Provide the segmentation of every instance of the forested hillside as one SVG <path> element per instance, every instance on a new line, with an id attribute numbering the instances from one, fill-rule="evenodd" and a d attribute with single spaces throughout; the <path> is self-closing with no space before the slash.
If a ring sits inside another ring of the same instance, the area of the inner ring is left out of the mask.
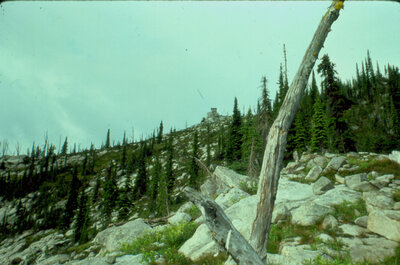
<path id="1" fill-rule="evenodd" d="M 59 249 L 65 251 L 77 242 L 83 244 L 94 238 L 97 233 L 112 224 L 124 222 L 132 218 L 161 219 L 177 209 L 186 199 L 182 191 L 185 186 L 199 188 L 207 174 L 202 167 L 214 168 L 218 165 L 223 165 L 254 178 L 259 174 L 266 135 L 282 104 L 288 89 L 287 73 L 281 65 L 277 94 L 271 100 L 269 77 L 262 77 L 260 98 L 256 102 L 256 107 L 242 114 L 239 109 L 240 99 L 233 99 L 233 116 L 222 116 L 212 112 L 197 125 L 178 131 L 172 129 L 166 133 L 162 122 L 149 138 L 133 142 L 124 137 L 119 143 L 112 145 L 110 139 L 111 129 L 107 132 L 103 146 L 97 148 L 92 145 L 90 149 L 78 151 L 70 147 L 67 137 L 60 151 L 47 141 L 42 145 L 33 145 L 28 154 L 16 156 L 4 156 L 0 158 L 0 211 L 0 240 L 30 230 L 37 231 L 52 229 L 64 232 L 71 239 Z M 303 153 L 331 153 L 364 152 L 387 153 L 400 148 L 400 73 L 398 67 L 389 65 L 381 67 L 367 54 L 367 58 L 355 67 L 355 76 L 352 80 L 342 81 L 335 70 L 335 65 L 327 55 L 323 56 L 313 74 L 301 103 L 301 107 L 289 132 L 285 161 L 291 160 L 294 155 L 298 157 Z M 317 84 L 316 75 L 321 76 L 322 84 Z"/>

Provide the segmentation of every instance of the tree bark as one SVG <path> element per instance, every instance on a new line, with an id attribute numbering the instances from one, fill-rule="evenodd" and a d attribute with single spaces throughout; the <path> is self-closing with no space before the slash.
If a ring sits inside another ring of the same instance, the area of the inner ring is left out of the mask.
<path id="1" fill-rule="evenodd" d="M 302 96 L 312 70 L 318 57 L 320 51 L 333 23 L 339 16 L 339 12 L 343 7 L 343 1 L 333 1 L 327 12 L 323 17 L 303 58 L 299 68 L 290 86 L 276 119 L 270 129 L 267 140 L 259 182 L 258 191 L 258 195 L 260 195 L 260 200 L 257 206 L 257 213 L 252 228 L 250 243 L 257 252 L 262 260 L 266 260 L 268 238 L 271 224 L 271 220 L 279 181 L 281 166 L 286 145 L 288 131 L 293 120 L 300 106 Z"/>
<path id="2" fill-rule="evenodd" d="M 205 218 L 205 222 L 210 230 L 215 241 L 227 251 L 238 264 L 253 265 L 264 265 L 263 262 L 255 251 L 242 235 L 238 232 L 224 212 L 221 207 L 212 200 L 207 198 L 200 193 L 191 188 L 187 187 L 184 191 L 186 195 L 202 212 Z"/>

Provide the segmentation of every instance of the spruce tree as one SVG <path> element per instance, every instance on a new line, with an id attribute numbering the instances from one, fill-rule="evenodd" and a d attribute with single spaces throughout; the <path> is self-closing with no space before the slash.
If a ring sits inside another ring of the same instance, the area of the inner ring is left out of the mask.
<path id="1" fill-rule="evenodd" d="M 60 225 L 62 229 L 68 229 L 74 214 L 74 211 L 77 207 L 78 194 L 79 188 L 81 184 L 78 178 L 78 171 L 76 165 L 73 170 L 72 178 L 68 195 L 68 197 L 64 214 L 61 221 Z"/>
<path id="2" fill-rule="evenodd" d="M 312 106 L 313 106 L 316 100 L 317 96 L 319 96 L 319 93 L 317 84 L 315 78 L 315 74 L 313 70 L 312 75 L 312 80 L 310 89 L 311 105 Z"/>
<path id="3" fill-rule="evenodd" d="M 324 106 L 319 97 L 318 96 L 314 105 L 314 113 L 312 121 L 311 136 L 311 152 L 320 152 L 327 147 L 327 133 L 325 115 Z"/>
<path id="4" fill-rule="evenodd" d="M 129 175 L 127 175 L 125 181 L 123 189 L 119 191 L 119 200 L 118 204 L 119 208 L 119 214 L 118 218 L 121 220 L 125 220 L 128 219 L 131 209 L 132 204 L 130 195 L 132 190 L 131 183 L 131 179 Z"/>
<path id="5" fill-rule="evenodd" d="M 153 168 L 151 181 L 150 182 L 149 194 L 150 200 L 150 212 L 152 212 L 155 210 L 156 206 L 157 195 L 159 191 L 159 185 L 161 177 L 162 171 L 162 166 L 159 158 L 159 154 L 156 154 L 155 160 L 155 164 Z"/>
<path id="6" fill-rule="evenodd" d="M 107 149 L 111 147 L 110 136 L 110 129 L 108 129 L 106 138 L 105 147 Z"/>
<path id="7" fill-rule="evenodd" d="M 175 183 L 175 179 L 173 167 L 174 167 L 174 160 L 173 162 L 174 156 L 174 150 L 173 139 L 173 135 L 172 128 L 169 135 L 167 150 L 167 158 L 165 172 L 167 180 L 167 183 L 168 193 L 171 194 Z"/>
<path id="8" fill-rule="evenodd" d="M 259 132 L 256 127 L 255 118 L 252 113 L 250 108 L 245 118 L 245 121 L 242 127 L 242 136 L 243 134 L 242 143 L 242 162 L 244 167 L 247 168 L 247 172 L 253 177 L 255 177 L 259 169 L 255 168 L 256 162 L 256 156 L 255 154 L 260 152 L 261 148 L 261 143 L 260 136 Z"/>
<path id="9" fill-rule="evenodd" d="M 116 176 L 115 167 L 112 162 L 111 163 L 107 170 L 106 178 L 104 183 L 103 194 L 103 214 L 106 218 L 108 222 L 110 217 L 111 219 L 111 215 L 115 207 L 117 202 L 116 198 L 118 198 L 118 190 Z"/>
<path id="10" fill-rule="evenodd" d="M 63 145 L 61 151 L 61 155 L 67 155 L 68 151 L 68 137 L 66 137 Z"/>
<path id="11" fill-rule="evenodd" d="M 321 62 L 318 66 L 317 71 L 323 79 L 322 83 L 326 96 L 326 100 L 328 108 L 329 134 L 329 140 L 332 151 L 346 152 L 354 148 L 351 139 L 343 137 L 349 134 L 348 133 L 349 128 L 343 117 L 345 111 L 351 107 L 352 102 L 344 96 L 340 88 L 340 83 L 336 77 L 335 64 L 331 62 L 328 55 L 324 55 Z"/>
<path id="12" fill-rule="evenodd" d="M 307 149 L 307 135 L 306 128 L 305 126 L 306 122 L 303 116 L 304 116 L 303 112 L 301 110 L 297 113 L 294 124 L 295 132 L 295 139 L 294 137 L 295 148 L 297 151 L 299 155 Z"/>
<path id="13" fill-rule="evenodd" d="M 78 207 L 76 220 L 74 234 L 74 240 L 75 242 L 79 242 L 81 244 L 86 243 L 89 239 L 90 217 L 87 197 L 83 188 L 80 193 L 79 199 L 78 202 Z"/>
<path id="14" fill-rule="evenodd" d="M 162 141 L 163 137 L 163 123 L 161 120 L 160 125 L 158 131 L 157 138 L 157 142 L 159 145 Z"/>
<path id="15" fill-rule="evenodd" d="M 144 143 L 141 148 L 140 154 L 137 162 L 138 166 L 138 171 L 137 176 L 135 182 L 134 193 L 135 199 L 139 199 L 146 193 L 147 189 L 147 184 L 148 178 L 147 178 L 146 157 L 146 152 L 147 146 L 146 148 L 146 143 Z"/>
<path id="16" fill-rule="evenodd" d="M 122 147 L 123 147 L 122 151 L 121 162 L 121 168 L 124 169 L 126 168 L 127 162 L 127 144 L 126 133 L 124 132 L 123 142 Z"/>
<path id="17" fill-rule="evenodd" d="M 157 204 L 156 202 L 157 208 L 157 212 L 159 216 L 165 216 L 169 215 L 169 199 L 167 187 L 167 179 L 165 174 L 161 173 L 160 175 L 159 188 L 157 199 Z"/>
<path id="18" fill-rule="evenodd" d="M 234 105 L 232 119 L 229 130 L 229 137 L 226 156 L 227 160 L 232 163 L 232 162 L 239 161 L 241 158 L 242 151 L 241 150 L 242 143 L 241 120 L 241 116 L 240 112 L 238 108 L 238 102 L 236 97 L 235 96 Z"/>
<path id="19" fill-rule="evenodd" d="M 267 86 L 267 80 L 265 76 L 262 79 L 262 94 L 260 100 L 259 98 L 259 102 L 261 102 L 260 107 L 258 114 L 257 126 L 260 133 L 259 134 L 259 138 L 260 136 L 262 142 L 256 141 L 256 145 L 261 144 L 262 148 L 258 150 L 257 151 L 259 157 L 261 157 L 264 151 L 266 144 L 266 140 L 269 130 L 270 127 L 273 121 L 273 113 L 271 105 L 271 100 L 270 100 L 268 91 Z"/>

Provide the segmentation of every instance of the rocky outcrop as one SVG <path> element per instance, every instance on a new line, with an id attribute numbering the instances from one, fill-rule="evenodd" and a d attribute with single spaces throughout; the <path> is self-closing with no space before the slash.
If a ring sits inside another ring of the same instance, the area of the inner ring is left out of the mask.
<path id="1" fill-rule="evenodd" d="M 393 241 L 400 242 L 400 211 L 392 211 L 378 210 L 374 209 L 376 210 L 371 211 L 368 217 L 368 223 L 367 228 L 371 231 L 375 233 L 383 236 Z"/>
<path id="2" fill-rule="evenodd" d="M 97 234 L 93 241 L 94 242 L 99 244 L 103 246 L 102 252 L 107 252 L 105 251 L 111 252 L 119 250 L 121 247 L 122 243 L 126 243 L 130 242 L 135 238 L 139 236 L 152 228 L 141 219 L 136 219 L 125 224 L 121 226 L 114 226 L 106 229 Z"/>
<path id="3" fill-rule="evenodd" d="M 283 169 L 279 183 L 272 219 L 273 225 L 283 225 L 284 229 L 298 229 L 307 230 L 309 226 L 319 225 L 311 237 L 317 241 L 313 246 L 300 235 L 282 240 L 279 244 L 279 253 L 268 254 L 268 261 L 274 264 L 302 264 L 305 260 L 319 256 L 329 258 L 348 253 L 353 262 L 361 262 L 365 260 L 371 263 L 381 263 L 384 259 L 395 255 L 400 242 L 400 203 L 397 195 L 400 189 L 400 181 L 396 172 L 381 174 L 379 170 L 368 172 L 360 172 L 360 167 L 351 162 L 357 159 L 362 162 L 372 159 L 388 159 L 383 156 L 365 153 L 355 153 L 344 155 L 328 154 L 324 155 L 306 154 Z M 29 231 L 11 238 L 7 238 L 0 242 L 0 264 L 67 264 L 74 265 L 93 264 L 97 265 L 110 264 L 124 265 L 131 264 L 142 264 L 143 254 L 132 255 L 121 252 L 121 244 L 130 242 L 147 231 L 157 231 L 161 233 L 165 227 L 191 221 L 192 203 L 186 202 L 168 218 L 163 218 L 164 225 L 143 220 L 136 215 L 132 216 L 130 221 L 122 225 L 109 227 L 98 234 L 83 251 L 63 252 L 57 251 L 74 245 L 71 239 L 74 230 L 70 229 L 65 235 L 53 230 L 37 232 Z M 247 240 L 249 239 L 259 197 L 255 195 L 250 195 L 241 189 L 248 184 L 251 179 L 219 165 L 215 170 L 215 178 L 208 179 L 201 187 L 201 191 L 217 202 L 223 209 L 236 228 Z M 206 256 L 212 256 L 223 250 L 214 242 L 207 226 L 199 218 L 195 222 L 200 224 L 194 235 L 180 247 L 179 252 L 194 261 Z M 0 199 L 0 221 L 6 220 L 9 227 L 16 219 L 16 203 L 8 202 Z M 352 210 L 354 217 L 352 220 L 340 218 L 337 205 L 365 204 L 367 212 Z M 24 206 L 32 205 L 36 194 L 32 194 L 21 200 Z M 343 242 L 342 251 L 331 249 L 332 241 Z M 71 162 L 74 158 L 78 161 L 79 157 L 71 157 Z M 9 162 L 18 165 L 19 161 Z M 234 264 L 233 260 L 225 264 Z M 161 256 L 159 262 L 166 258 Z"/>

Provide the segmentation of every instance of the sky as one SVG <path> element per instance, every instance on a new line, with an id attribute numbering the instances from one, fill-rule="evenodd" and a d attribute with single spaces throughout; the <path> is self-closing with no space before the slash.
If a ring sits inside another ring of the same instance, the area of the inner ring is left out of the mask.
<path id="1" fill-rule="evenodd" d="M 93 142 L 97 148 L 105 141 L 107 131 L 110 127 L 112 141 L 121 141 L 125 130 L 128 137 L 140 138 L 150 136 L 163 120 L 165 131 L 173 127 L 179 130 L 198 123 L 213 106 L 222 114 L 231 114 L 236 96 L 241 110 L 254 109 L 261 93 L 260 80 L 266 75 L 271 98 L 275 97 L 280 64 L 284 62 L 283 44 L 286 45 L 289 84 L 293 77 L 318 24 L 330 3 L 326 1 L 314 2 L 139 2 L 132 1 L 112 2 L 73 2 L 3 2 L 0 7 L 0 142 L 8 141 L 9 154 L 16 152 L 17 143 L 23 153 L 35 143 L 43 146 L 45 133 L 56 147 L 67 137 L 71 147 L 73 142 L 85 149 Z M 355 64 L 364 60 L 369 49 L 373 62 L 379 62 L 380 66 L 388 64 L 400 66 L 400 4 L 391 2 L 348 2 L 332 28 L 319 57 L 328 54 L 342 80 L 350 80 L 355 74 Z"/>

